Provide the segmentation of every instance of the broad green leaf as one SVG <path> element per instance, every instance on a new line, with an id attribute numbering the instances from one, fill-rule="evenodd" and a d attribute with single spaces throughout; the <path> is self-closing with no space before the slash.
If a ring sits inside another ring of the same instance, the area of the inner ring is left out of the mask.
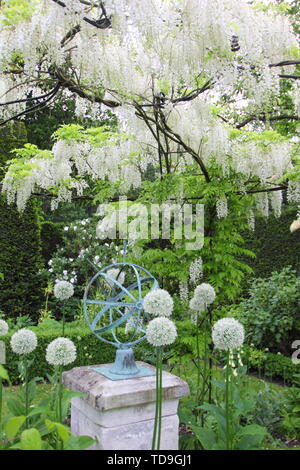
<path id="1" fill-rule="evenodd" d="M 0 378 L 9 382 L 10 382 L 9 376 L 5 368 L 0 364 Z"/>
<path id="2" fill-rule="evenodd" d="M 255 424 L 251 424 L 246 426 L 245 426 L 240 429 L 237 434 L 237 437 L 240 437 L 248 435 L 249 436 L 265 436 L 267 433 L 266 429 L 263 427 Z"/>
<path id="3" fill-rule="evenodd" d="M 42 448 L 42 441 L 41 436 L 38 430 L 34 428 L 30 428 L 32 429 L 25 430 L 21 435 L 21 449 L 24 450 L 41 450 Z"/>
<path id="4" fill-rule="evenodd" d="M 216 444 L 216 436 L 214 432 L 210 429 L 198 426 L 191 426 L 192 430 L 193 430 L 202 446 L 205 450 L 211 450 Z"/>
<path id="5" fill-rule="evenodd" d="M 64 447 L 64 450 L 83 450 L 89 448 L 90 446 L 96 442 L 97 441 L 88 436 L 71 436 Z"/>
<path id="6" fill-rule="evenodd" d="M 70 436 L 70 431 L 67 427 L 60 423 L 54 422 L 47 419 L 45 422 L 46 427 L 51 431 L 56 430 L 59 436 L 63 442 L 65 444 L 68 440 Z"/>
<path id="7" fill-rule="evenodd" d="M 16 416 L 11 418 L 6 422 L 5 427 L 5 431 L 8 439 L 10 440 L 14 438 L 18 432 L 23 423 L 25 422 L 26 418 L 25 416 Z"/>

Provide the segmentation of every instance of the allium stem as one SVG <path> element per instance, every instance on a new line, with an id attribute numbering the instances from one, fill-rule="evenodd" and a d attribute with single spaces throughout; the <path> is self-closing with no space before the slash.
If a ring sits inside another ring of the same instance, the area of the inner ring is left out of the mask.
<path id="1" fill-rule="evenodd" d="M 58 369 L 58 380 L 57 384 L 58 390 L 58 422 L 62 423 L 62 366 L 59 366 Z"/>
<path id="2" fill-rule="evenodd" d="M 207 333 L 206 322 L 205 320 L 203 325 L 204 329 L 204 357 L 203 376 L 203 383 L 201 397 L 201 402 L 200 404 L 198 399 L 198 406 L 202 405 L 206 395 L 207 391 Z M 202 411 L 201 423 L 203 427 L 204 424 L 204 413 Z"/>
<path id="3" fill-rule="evenodd" d="M 203 383 L 201 393 L 200 390 L 200 351 L 199 330 L 199 314 L 197 314 L 196 337 L 197 360 L 197 394 L 196 392 L 197 399 L 197 403 L 198 407 L 200 405 L 200 401 L 202 401 L 203 389 L 205 385 L 205 374 L 203 377 Z M 197 422 L 199 418 L 199 410 L 197 410 Z M 206 356 L 204 356 L 204 361 L 206 360 Z"/>
<path id="4" fill-rule="evenodd" d="M 160 350 L 159 365 L 159 407 L 158 426 L 158 431 L 157 446 L 157 450 L 160 450 L 161 433 L 162 421 L 162 399 L 163 401 L 162 392 L 162 363 L 163 353 L 163 349 L 161 346 Z"/>
<path id="5" fill-rule="evenodd" d="M 226 357 L 226 378 L 225 399 L 225 403 L 226 423 L 226 449 L 230 451 L 230 401 L 229 396 L 230 392 L 229 388 L 230 382 L 230 373 L 229 375 L 230 369 L 230 350 L 227 350 Z"/>
<path id="6" fill-rule="evenodd" d="M 156 348 L 156 393 L 155 410 L 154 427 L 153 432 L 152 445 L 151 450 L 155 450 L 157 431 L 158 414 L 159 408 L 159 348 Z"/>
<path id="7" fill-rule="evenodd" d="M 28 418 L 27 420 L 29 409 L 29 400 L 28 377 L 28 362 L 26 358 L 24 360 L 24 366 L 25 372 L 24 376 L 25 384 L 25 414 L 26 418 L 25 425 L 25 429 L 28 429 Z"/>
<path id="8" fill-rule="evenodd" d="M 209 347 L 209 384 L 208 397 L 208 401 L 211 405 L 212 401 L 212 373 L 213 363 L 212 359 L 213 349 L 213 345 L 211 341 L 210 340 Z M 210 330 L 212 327 L 212 308 L 210 307 L 208 308 L 209 316 L 209 324 Z"/>
<path id="9" fill-rule="evenodd" d="M 156 400 L 155 413 L 154 426 L 152 442 L 152 450 L 160 450 L 161 431 L 162 411 L 162 364 L 163 348 L 159 346 L 156 350 L 157 354 L 156 369 Z"/>
<path id="10" fill-rule="evenodd" d="M 3 386 L 2 379 L 0 376 L 0 431 L 1 433 L 2 425 L 2 409 L 3 393 Z"/>

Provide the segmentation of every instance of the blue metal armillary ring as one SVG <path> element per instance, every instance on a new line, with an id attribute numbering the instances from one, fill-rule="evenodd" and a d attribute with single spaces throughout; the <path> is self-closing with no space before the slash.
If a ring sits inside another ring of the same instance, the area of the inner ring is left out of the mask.
<path id="1" fill-rule="evenodd" d="M 153 374 L 149 369 L 138 367 L 134 361 L 132 346 L 142 341 L 145 337 L 144 320 L 148 320 L 148 316 L 143 309 L 143 298 L 146 293 L 159 287 L 157 280 L 144 268 L 132 263 L 121 262 L 109 265 L 98 272 L 90 281 L 84 293 L 84 312 L 85 318 L 92 332 L 103 342 L 111 344 L 117 348 L 116 359 L 113 366 L 103 366 L 94 370 L 113 380 L 151 375 Z M 120 332 L 124 339 L 124 328 L 130 332 L 127 341 L 120 340 Z"/>

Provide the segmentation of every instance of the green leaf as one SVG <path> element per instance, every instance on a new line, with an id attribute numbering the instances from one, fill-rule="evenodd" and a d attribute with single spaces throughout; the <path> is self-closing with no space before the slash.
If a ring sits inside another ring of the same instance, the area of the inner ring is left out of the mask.
<path id="1" fill-rule="evenodd" d="M 215 433 L 210 429 L 206 427 L 194 426 L 193 425 L 189 427 L 191 427 L 198 439 L 204 450 L 210 450 L 215 446 L 217 442 Z"/>
<path id="2" fill-rule="evenodd" d="M 81 436 L 75 437 L 77 436 L 71 436 L 64 447 L 64 450 L 83 450 L 88 448 L 93 444 L 97 441 L 88 436 Z"/>
<path id="3" fill-rule="evenodd" d="M 5 368 L 1 365 L 0 366 L 0 378 L 9 382 L 10 382 L 9 376 Z"/>
<path id="4" fill-rule="evenodd" d="M 8 439 L 10 440 L 14 438 L 18 432 L 23 423 L 25 422 L 26 418 L 25 416 L 15 416 L 8 420 L 5 425 L 5 431 Z"/>
<path id="5" fill-rule="evenodd" d="M 237 437 L 240 437 L 248 435 L 249 436 L 265 436 L 267 433 L 266 429 L 261 426 L 255 424 L 251 424 L 246 426 L 245 426 L 240 429 L 237 434 Z"/>
<path id="6" fill-rule="evenodd" d="M 42 441 L 41 436 L 38 430 L 34 428 L 30 428 L 32 429 L 25 430 L 21 435 L 21 449 L 24 450 L 41 450 L 42 448 Z"/>
<path id="7" fill-rule="evenodd" d="M 69 440 L 70 436 L 70 431 L 67 427 L 60 423 L 54 422 L 47 419 L 48 420 L 45 420 L 46 427 L 51 431 L 54 430 L 56 430 L 59 436 L 65 445 L 68 440 Z"/>
<path id="8" fill-rule="evenodd" d="M 13 415 L 14 416 L 20 416 L 25 414 L 25 407 L 21 401 L 17 399 L 10 399 L 8 400 L 7 401 L 7 406 L 9 410 Z"/>

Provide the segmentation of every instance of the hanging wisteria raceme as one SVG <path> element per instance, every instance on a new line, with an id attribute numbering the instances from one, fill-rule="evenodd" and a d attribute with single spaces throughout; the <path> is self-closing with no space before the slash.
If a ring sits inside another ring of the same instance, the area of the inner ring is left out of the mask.
<path id="1" fill-rule="evenodd" d="M 265 122 L 271 118 L 263 110 L 278 97 L 282 77 L 289 77 L 296 82 L 290 92 L 295 104 L 295 114 L 286 118 L 299 119 L 299 88 L 296 71 L 297 39 L 286 15 L 273 10 L 261 11 L 244 0 L 240 0 L 238 8 L 234 0 L 125 0 L 98 2 L 75 0 L 42 0 L 33 5 L 32 12 L 14 22 L 6 16 L 5 7 L 1 9 L 0 56 L 0 125 L 14 118 L 21 119 L 28 113 L 49 105 L 60 96 L 75 96 L 75 115 L 100 119 L 108 108 L 115 113 L 119 124 L 119 133 L 100 131 L 97 136 L 79 131 L 58 133 L 51 153 L 42 153 L 37 149 L 18 154 L 18 162 L 12 161 L 1 188 L 7 193 L 8 203 L 16 200 L 19 210 L 23 210 L 30 195 L 40 189 L 45 192 L 52 192 L 52 209 L 60 202 L 82 197 L 88 189 L 87 179 L 106 180 L 119 185 L 121 193 L 140 186 L 144 174 L 151 165 L 159 175 L 197 170 L 207 183 L 211 182 L 211 169 L 217 167 L 222 177 L 235 177 L 246 192 L 251 190 L 253 182 L 259 182 L 259 190 L 282 189 L 276 182 L 293 169 L 292 154 L 294 143 L 272 132 L 252 134 L 251 121 Z M 230 209 L 226 194 L 217 200 L 217 217 L 225 217 Z M 269 203 L 276 215 L 280 213 L 281 195 L 273 195 Z M 245 118 L 244 122 L 237 122 L 231 117 L 239 105 Z M 268 213 L 267 199 L 263 198 L 257 202 L 260 213 Z M 223 110 L 220 105 L 224 96 L 230 97 Z"/>

